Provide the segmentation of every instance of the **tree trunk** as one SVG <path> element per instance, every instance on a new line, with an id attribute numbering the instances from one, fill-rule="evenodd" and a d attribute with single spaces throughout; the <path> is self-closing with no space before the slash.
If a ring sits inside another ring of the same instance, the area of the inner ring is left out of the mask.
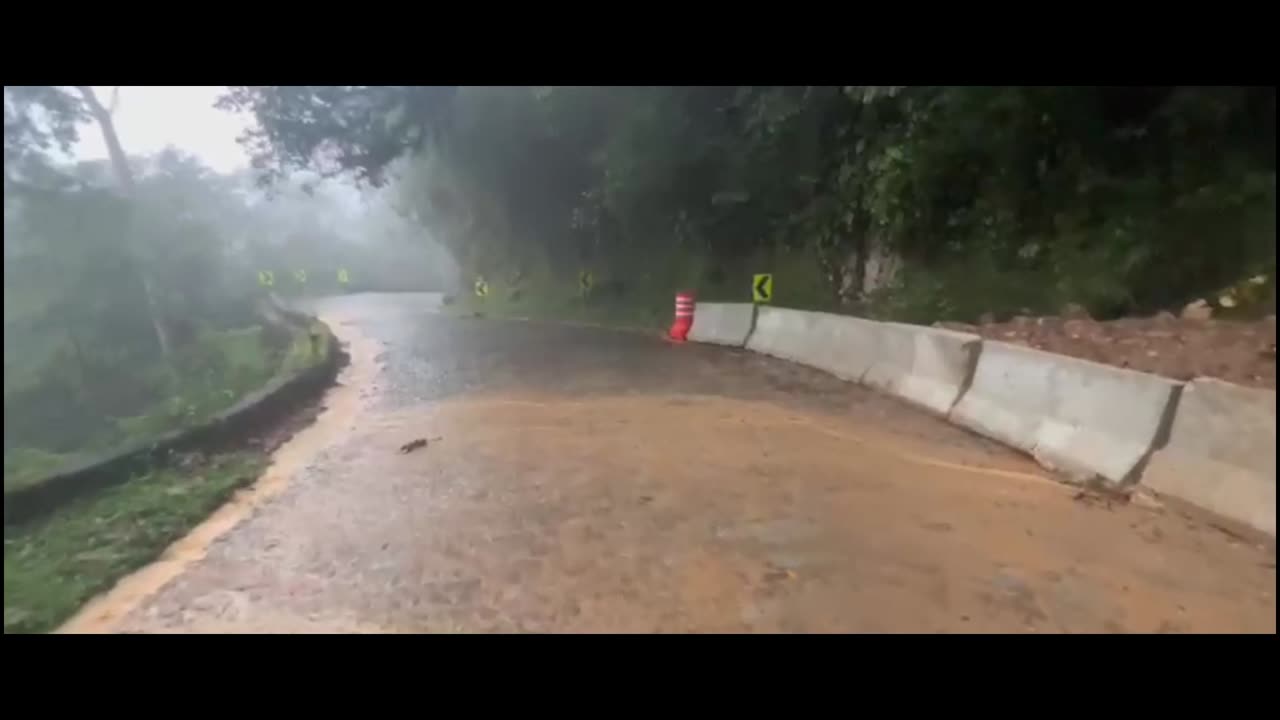
<path id="1" fill-rule="evenodd" d="M 101 104 L 89 86 L 76 86 L 83 97 L 88 108 L 102 132 L 116 179 L 130 204 L 130 219 L 136 210 L 136 188 L 132 172 L 115 130 L 110 111 Z M 172 352 L 170 340 L 152 280 L 144 265 L 141 253 L 132 239 L 127 237 L 126 242 L 134 261 L 135 268 L 141 280 L 150 319 L 159 349 L 166 364 L 170 363 Z M 131 218 L 125 230 L 130 233 L 132 223 Z M 119 96 L 113 96 L 112 111 Z"/>
<path id="2" fill-rule="evenodd" d="M 89 381 L 90 372 L 81 343 L 73 330 L 68 326 L 66 332 L 73 350 L 73 354 L 77 369 L 77 389 L 82 397 L 86 399 L 87 404 L 95 408 L 105 417 L 109 414 L 100 401 L 98 394 Z"/>

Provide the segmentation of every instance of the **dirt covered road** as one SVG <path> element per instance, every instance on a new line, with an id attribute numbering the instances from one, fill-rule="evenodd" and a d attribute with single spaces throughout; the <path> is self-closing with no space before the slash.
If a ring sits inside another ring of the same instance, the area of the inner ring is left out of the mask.
<path id="1" fill-rule="evenodd" d="M 351 349 L 352 361 L 317 422 L 280 449 L 258 487 L 67 624 L 69 632 L 1275 632 L 1275 553 L 1173 512 L 1082 498 L 1015 454 L 898 403 L 818 372 L 741 351 L 661 342 L 641 335 L 584 328 L 446 317 L 433 312 L 433 297 L 352 296 L 323 303 L 319 312 Z"/>

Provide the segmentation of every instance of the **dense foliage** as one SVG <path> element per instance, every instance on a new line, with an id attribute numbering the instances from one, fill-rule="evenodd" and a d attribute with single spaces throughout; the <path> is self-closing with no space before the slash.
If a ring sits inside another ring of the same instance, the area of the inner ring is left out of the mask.
<path id="1" fill-rule="evenodd" d="M 257 170 L 224 177 L 173 150 L 147 158 L 126 156 L 111 128 L 111 109 L 84 87 L 5 88 L 5 449 L 59 451 L 113 443 L 122 434 L 166 427 L 224 403 L 271 371 L 279 341 L 266 336 L 253 315 L 259 270 L 273 271 L 275 292 L 338 292 L 337 269 L 346 268 L 352 289 L 416 289 L 482 273 L 503 299 L 580 301 L 577 274 L 593 271 L 592 303 L 646 308 L 665 318 L 672 289 L 697 288 L 703 297 L 746 298 L 750 272 L 773 271 L 778 302 L 925 321 L 1056 310 L 1071 301 L 1104 316 L 1172 307 L 1248 276 L 1275 273 L 1275 88 L 1209 87 L 323 87 L 234 87 L 219 105 L 252 112 L 260 124 L 245 139 Z M 113 153 L 107 162 L 71 163 L 65 153 L 81 132 L 103 132 Z M 352 176 L 368 181 L 362 191 L 328 176 Z"/>
<path id="2" fill-rule="evenodd" d="M 252 146 L 262 167 L 312 166 L 328 172 L 356 170 L 377 183 L 393 176 L 403 212 L 436 230 L 467 269 L 510 283 L 571 287 L 577 269 L 590 266 L 616 294 L 688 284 L 710 293 L 745 293 L 744 273 L 765 268 L 790 276 L 778 292 L 793 304 L 837 305 L 921 320 L 973 317 L 982 312 L 1051 311 L 1071 301 L 1104 315 L 1151 311 L 1274 267 L 1275 197 L 1275 91 L 1273 87 L 690 87 L 234 88 L 225 104 L 254 111 L 263 125 Z"/>
<path id="3" fill-rule="evenodd" d="M 272 271 L 275 293 L 340 292 L 337 270 L 347 269 L 348 289 L 419 289 L 434 284 L 442 268 L 419 230 L 394 213 L 384 195 L 296 173 L 264 193 L 249 172 L 221 176 L 179 151 L 167 150 L 150 157 L 122 157 L 125 168 L 110 160 L 75 163 L 66 155 L 80 133 L 110 131 L 110 109 L 97 105 L 106 118 L 94 118 L 89 91 L 60 87 L 5 87 L 4 342 L 6 486 L 59 463 L 61 454 L 111 448 L 127 437 L 144 437 L 201 419 L 263 383 L 288 360 L 292 339 L 262 323 L 256 311 L 267 290 L 259 285 L 258 271 Z M 307 274 L 305 286 L 294 278 L 299 270 Z M 371 227 L 380 238 L 367 240 Z"/>

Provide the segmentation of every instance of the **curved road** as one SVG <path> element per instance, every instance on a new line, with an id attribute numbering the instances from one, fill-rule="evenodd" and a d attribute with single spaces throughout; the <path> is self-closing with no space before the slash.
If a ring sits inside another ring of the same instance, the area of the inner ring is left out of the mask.
<path id="1" fill-rule="evenodd" d="M 428 295 L 363 295 L 323 301 L 317 308 L 353 355 L 319 420 L 281 447 L 260 483 L 171 549 L 161 561 L 130 577 L 67 624 L 65 631 L 328 632 L 616 631 L 623 632 L 1115 632 L 1276 631 L 1274 549 L 1255 547 L 1172 511 L 1084 499 L 1008 451 L 901 404 L 818 372 L 742 351 L 693 345 L 677 346 L 641 335 L 586 328 L 441 316 Z M 427 446 L 402 454 L 402 444 L 426 438 Z"/>

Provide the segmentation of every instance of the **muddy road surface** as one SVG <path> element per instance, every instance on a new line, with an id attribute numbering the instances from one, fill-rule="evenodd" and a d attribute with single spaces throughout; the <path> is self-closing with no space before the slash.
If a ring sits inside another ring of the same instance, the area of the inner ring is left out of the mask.
<path id="1" fill-rule="evenodd" d="M 318 420 L 280 449 L 260 482 L 149 566 L 88 606 L 63 629 L 78 632 L 1276 632 L 1274 549 L 1252 544 L 1168 509 L 1112 504 L 1081 497 L 1009 451 L 880 395 L 799 366 L 724 348 L 672 345 L 644 335 L 587 328 L 442 316 L 424 295 L 365 295 L 323 301 L 317 310 L 350 348 L 352 359 Z"/>

